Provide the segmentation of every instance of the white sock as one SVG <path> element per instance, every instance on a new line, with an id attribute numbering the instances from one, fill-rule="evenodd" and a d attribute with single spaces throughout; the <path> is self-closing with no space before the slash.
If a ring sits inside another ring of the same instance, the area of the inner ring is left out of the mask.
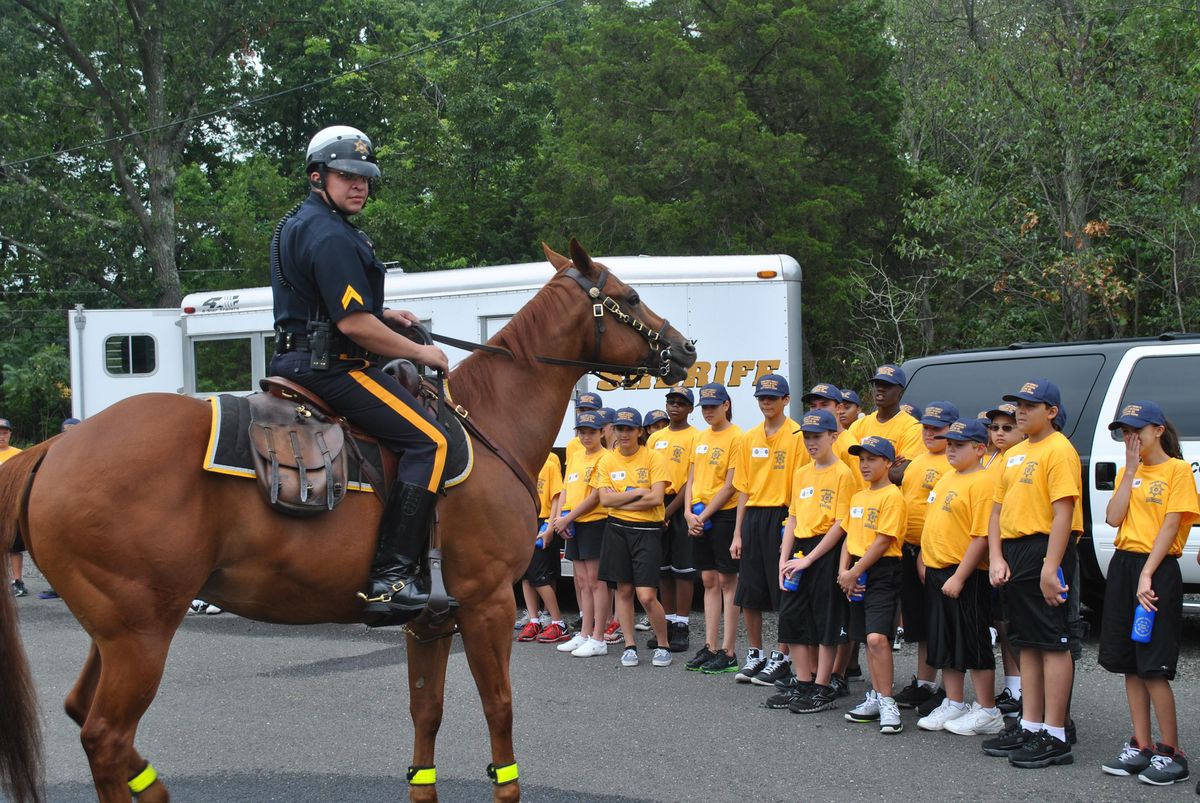
<path id="1" fill-rule="evenodd" d="M 674 614 L 667 614 L 666 619 L 669 623 L 673 623 L 678 621 L 679 617 Z"/>
<path id="2" fill-rule="evenodd" d="M 1044 726 L 1044 730 L 1052 736 L 1053 736 L 1060 741 L 1065 742 L 1067 741 L 1065 727 L 1060 727 Z"/>
<path id="3" fill-rule="evenodd" d="M 685 624 L 689 624 L 689 616 L 685 615 L 676 615 L 675 621 Z"/>
<path id="4" fill-rule="evenodd" d="M 918 688 L 923 688 L 931 690 L 935 690 L 938 688 L 936 682 L 923 680 L 917 680 Z"/>
<path id="5" fill-rule="evenodd" d="M 552 624 L 558 625 L 561 628 L 565 630 L 566 626 L 564 620 L 552 620 Z"/>
<path id="6" fill-rule="evenodd" d="M 1044 723 L 1031 722 L 1022 718 L 1020 722 L 1023 729 L 1031 733 L 1037 733 L 1044 729 Z"/>
<path id="7" fill-rule="evenodd" d="M 956 710 L 962 710 L 968 707 L 963 701 L 957 701 L 949 700 L 950 706 Z"/>
<path id="8" fill-rule="evenodd" d="M 1012 697 L 1019 700 L 1021 697 L 1021 676 L 1006 676 L 1004 678 L 1004 687 L 1009 690 Z"/>

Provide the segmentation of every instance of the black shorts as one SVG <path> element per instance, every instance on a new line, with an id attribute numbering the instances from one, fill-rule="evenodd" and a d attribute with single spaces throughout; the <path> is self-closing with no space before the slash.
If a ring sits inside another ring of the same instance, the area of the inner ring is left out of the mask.
<path id="1" fill-rule="evenodd" d="M 830 551 L 823 555 L 804 572 L 797 592 L 781 591 L 780 610 L 778 621 L 779 638 L 782 643 L 792 644 L 832 646 L 846 643 L 848 639 L 848 626 L 849 603 L 836 581 L 842 541 L 838 541 Z M 808 553 L 820 543 L 822 536 L 796 540 L 796 548 Z"/>
<path id="2" fill-rule="evenodd" d="M 1108 671 L 1120 674 L 1135 674 L 1140 677 L 1175 679 L 1182 634 L 1182 582 L 1178 559 L 1167 556 L 1152 576 L 1152 587 L 1158 597 L 1150 643 L 1133 642 L 1131 635 L 1135 609 L 1138 605 L 1136 594 L 1139 577 L 1149 555 L 1117 549 L 1108 568 L 1098 661 Z"/>
<path id="3" fill-rule="evenodd" d="M 1041 573 L 1046 554 L 1049 537 L 1044 534 L 1033 534 L 1019 538 L 1005 539 L 1002 544 L 1003 556 L 1010 569 L 1010 579 L 1006 588 L 1006 596 L 1009 609 L 1009 639 L 1014 646 L 1049 651 L 1069 651 L 1073 641 L 1070 623 L 1070 600 L 1079 594 L 1078 585 L 1069 581 L 1068 600 L 1057 607 L 1045 604 L 1040 585 Z M 1072 578 L 1077 570 L 1077 550 L 1073 540 L 1068 540 L 1061 566 L 1065 578 Z"/>
<path id="4" fill-rule="evenodd" d="M 927 622 L 927 665 L 939 669 L 966 670 L 995 670 L 995 662 L 990 633 L 991 587 L 987 571 L 976 570 L 969 575 L 957 599 L 946 597 L 941 590 L 942 586 L 957 570 L 957 565 L 943 568 L 927 568 L 925 581 Z M 907 633 L 908 621 L 906 616 L 905 627 Z"/>
<path id="5" fill-rule="evenodd" d="M 900 582 L 900 557 L 882 557 L 869 569 L 864 599 L 860 602 L 849 602 L 849 639 L 864 643 L 868 634 L 881 634 L 890 638 L 893 633 L 894 619 L 897 608 Z M 857 557 L 852 555 L 851 566 Z"/>
<path id="6" fill-rule="evenodd" d="M 693 565 L 693 540 L 688 533 L 688 528 L 684 513 L 684 508 L 682 503 L 668 521 L 668 526 L 663 530 L 662 545 L 661 571 L 663 575 L 672 575 L 685 579 L 694 577 L 696 571 Z M 669 505 L 676 496 L 670 495 L 664 498 L 665 505 Z"/>
<path id="7" fill-rule="evenodd" d="M 757 611 L 774 611 L 779 609 L 781 590 L 779 586 L 780 530 L 789 515 L 786 507 L 745 507 L 741 531 L 742 549 L 735 598 L 735 605 Z"/>
<path id="8" fill-rule="evenodd" d="M 26 551 L 20 532 L 18 531 L 15 535 L 15 539 L 10 549 L 10 554 L 19 554 Z"/>
<path id="9" fill-rule="evenodd" d="M 635 586 L 657 588 L 659 583 L 659 568 L 661 560 L 661 526 L 655 523 L 625 521 L 610 517 L 604 534 L 598 577 L 609 584 L 631 583 Z"/>
<path id="10" fill-rule="evenodd" d="M 542 587 L 555 584 L 561 575 L 561 568 L 560 549 L 564 543 L 558 536 L 547 531 L 542 537 L 551 537 L 550 542 L 545 549 L 534 548 L 529 565 L 523 577 L 527 581 L 534 587 Z M 539 529 L 544 520 L 539 519 Z"/>
<path id="11" fill-rule="evenodd" d="M 599 560 L 607 519 L 601 519 L 596 521 L 583 523 L 575 522 L 575 537 L 566 540 L 565 557 L 570 560 Z"/>
<path id="12" fill-rule="evenodd" d="M 717 511 L 709 520 L 713 525 L 699 536 L 692 538 L 693 552 L 693 567 L 699 571 L 717 571 L 723 574 L 737 574 L 739 570 L 739 561 L 732 558 L 730 551 L 734 527 L 736 522 L 736 509 Z"/>
<path id="13" fill-rule="evenodd" d="M 900 604 L 903 619 L 904 637 L 907 643 L 923 642 L 927 640 L 926 588 L 918 572 L 917 559 L 920 554 L 920 545 L 905 543 L 902 548 L 901 568 Z"/>

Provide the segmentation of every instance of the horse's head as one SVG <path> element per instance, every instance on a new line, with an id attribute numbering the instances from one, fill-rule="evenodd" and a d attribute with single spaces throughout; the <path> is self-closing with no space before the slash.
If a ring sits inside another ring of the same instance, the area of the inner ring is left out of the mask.
<path id="1" fill-rule="evenodd" d="M 558 272 L 554 280 L 566 283 L 572 293 L 579 294 L 580 325 L 586 328 L 582 360 L 597 365 L 602 373 L 625 374 L 629 381 L 635 382 L 643 375 L 661 377 L 666 384 L 675 384 L 686 378 L 689 367 L 697 360 L 694 344 L 647 306 L 636 291 L 624 283 L 603 265 L 594 261 L 577 241 L 572 237 L 568 257 L 558 254 L 543 243 L 544 254 Z"/>

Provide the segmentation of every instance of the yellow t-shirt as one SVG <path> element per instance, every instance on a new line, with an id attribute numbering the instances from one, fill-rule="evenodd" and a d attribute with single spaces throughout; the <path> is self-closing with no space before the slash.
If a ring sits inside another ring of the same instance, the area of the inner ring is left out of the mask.
<path id="1" fill-rule="evenodd" d="M 640 446 L 632 456 L 625 456 L 616 450 L 605 452 L 588 484 L 595 489 L 605 488 L 617 491 L 623 491 L 629 488 L 649 489 L 656 483 L 666 483 L 665 492 L 670 490 L 667 464 L 660 453 Z M 665 506 L 661 502 L 657 507 L 645 510 L 608 509 L 608 516 L 627 521 L 661 523 L 665 515 Z"/>
<path id="2" fill-rule="evenodd" d="M 1004 472 L 996 486 L 994 501 L 1001 504 L 1000 528 L 1002 539 L 1017 538 L 1037 533 L 1049 534 L 1053 519 L 1052 502 L 1070 498 L 1075 500 L 1071 529 L 1073 533 L 1082 533 L 1082 480 L 1080 459 L 1069 439 L 1060 432 L 1055 432 L 1036 444 L 1026 440 L 1006 451 Z"/>
<path id="3" fill-rule="evenodd" d="M 567 443 L 565 447 L 565 455 L 566 463 L 569 465 L 575 456 L 586 451 L 578 436 L 573 436 Z"/>
<path id="4" fill-rule="evenodd" d="M 990 451 L 986 453 L 981 461 L 986 471 L 993 474 L 998 482 L 1003 473 L 1007 458 L 1006 459 L 1007 452 L 992 452 Z"/>
<path id="5" fill-rule="evenodd" d="M 744 434 L 738 425 L 731 424 L 723 430 L 719 432 L 709 428 L 700 432 L 696 438 L 693 453 L 693 483 L 691 491 L 693 504 L 697 502 L 708 503 L 724 484 L 729 469 L 733 467 L 731 462 L 738 439 Z M 737 495 L 735 492 L 721 509 L 735 509 L 737 504 Z"/>
<path id="6" fill-rule="evenodd" d="M 772 435 L 767 437 L 764 422 L 745 432 L 734 449 L 731 465 L 734 469 L 734 486 L 737 491 L 748 495 L 747 507 L 783 507 L 789 504 L 791 493 L 791 480 L 797 468 L 811 461 L 798 430 L 800 425 L 786 417 L 781 427 Z"/>
<path id="7" fill-rule="evenodd" d="M 539 518 L 545 519 L 550 516 L 552 499 L 563 490 L 563 481 L 561 463 L 556 453 L 550 452 L 538 476 L 537 483 L 537 489 L 539 500 Z"/>
<path id="8" fill-rule="evenodd" d="M 942 568 L 958 565 L 974 537 L 986 537 L 994 504 L 992 499 L 997 478 L 995 473 L 983 469 L 965 474 L 952 470 L 942 475 L 929 496 L 920 542 L 922 560 L 928 568 Z M 986 554 L 976 568 L 987 568 Z"/>
<path id="9" fill-rule="evenodd" d="M 823 469 L 811 462 L 797 469 L 793 475 L 791 503 L 789 507 L 789 515 L 796 518 L 795 538 L 806 538 L 825 534 L 839 520 L 844 528 L 848 517 L 851 498 L 860 488 L 846 465 L 838 460 L 832 465 Z"/>
<path id="10" fill-rule="evenodd" d="M 927 452 L 912 459 L 905 469 L 901 489 L 906 501 L 907 517 L 905 541 L 910 544 L 921 544 L 923 528 L 929 496 L 940 478 L 951 468 L 945 453 L 935 454 Z"/>
<path id="11" fill-rule="evenodd" d="M 0 451 L 0 464 L 3 464 L 4 462 L 22 452 L 23 450 L 11 445 Z"/>
<path id="12" fill-rule="evenodd" d="M 905 501 L 900 489 L 890 483 L 877 491 L 869 488 L 856 492 L 851 500 L 847 519 L 842 522 L 847 532 L 847 551 L 855 557 L 862 557 L 880 533 L 891 537 L 890 542 L 882 557 L 899 557 L 902 553 L 901 547 L 906 519 Z"/>
<path id="13" fill-rule="evenodd" d="M 661 454 L 666 462 L 670 484 L 668 493 L 677 494 L 681 492 L 687 480 L 688 472 L 692 462 L 695 440 L 699 433 L 697 428 L 690 426 L 674 432 L 668 427 L 652 435 L 648 443 L 650 449 Z"/>
<path id="14" fill-rule="evenodd" d="M 867 485 L 860 472 L 859 458 L 848 451 L 851 446 L 859 445 L 859 441 L 848 429 L 844 429 L 839 434 L 833 445 L 833 450 L 835 454 L 851 471 L 852 476 L 858 490 L 865 489 Z"/>
<path id="15" fill-rule="evenodd" d="M 1180 525 L 1168 554 L 1177 558 L 1181 555 L 1192 524 L 1200 513 L 1200 502 L 1190 465 L 1183 460 L 1172 458 L 1157 466 L 1139 465 L 1135 475 L 1128 509 L 1124 520 L 1119 528 L 1115 543 L 1117 550 L 1149 554 L 1167 513 L 1181 513 Z M 1118 471 L 1116 482 L 1119 487 L 1125 472 L 1124 467 Z"/>
<path id="16" fill-rule="evenodd" d="M 879 423 L 877 411 L 861 418 L 851 424 L 849 430 L 859 443 L 867 437 L 874 435 L 885 438 L 892 442 L 898 459 L 902 458 L 913 459 L 926 451 L 922 435 L 922 426 L 916 419 L 901 410 L 886 423 Z"/>
<path id="17" fill-rule="evenodd" d="M 585 500 L 591 491 L 590 483 L 598 462 L 609 451 L 601 447 L 592 455 L 587 454 L 586 449 L 580 448 L 573 457 L 568 459 L 564 484 L 564 500 L 562 506 L 563 511 L 570 511 Z M 609 514 L 607 509 L 598 504 L 594 510 L 576 519 L 577 522 L 584 523 L 605 519 Z"/>

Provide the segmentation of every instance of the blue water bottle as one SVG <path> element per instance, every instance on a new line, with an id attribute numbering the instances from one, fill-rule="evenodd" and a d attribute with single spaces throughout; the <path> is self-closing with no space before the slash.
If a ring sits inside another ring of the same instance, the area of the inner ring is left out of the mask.
<path id="1" fill-rule="evenodd" d="M 566 537 L 571 538 L 575 537 L 575 526 L 573 522 L 568 525 L 566 531 Z M 560 516 L 565 516 L 570 513 L 570 509 L 564 509 L 560 511 Z"/>
<path id="2" fill-rule="evenodd" d="M 1057 570 L 1057 578 L 1060 586 L 1066 586 L 1064 574 L 1060 566 Z M 1060 593 L 1059 597 L 1060 601 L 1066 602 L 1068 598 L 1068 593 Z"/>
<path id="3" fill-rule="evenodd" d="M 864 586 L 864 592 L 862 593 L 855 592 L 849 595 L 849 600 L 853 602 L 859 602 L 863 601 L 865 593 L 865 588 L 867 581 L 867 573 L 863 572 L 857 579 L 857 584 Z"/>
<path id="4" fill-rule="evenodd" d="M 695 502 L 692 506 L 691 510 L 694 515 L 699 516 L 705 509 L 705 504 L 701 502 Z M 703 528 L 706 532 L 711 529 L 712 525 L 710 519 L 703 522 Z"/>
<path id="5" fill-rule="evenodd" d="M 535 542 L 535 547 L 540 550 L 545 548 L 545 541 L 544 536 L 548 528 L 548 522 L 543 522 L 539 528 L 538 532 L 538 536 Z"/>
<path id="6" fill-rule="evenodd" d="M 783 584 L 783 588 L 790 592 L 796 592 L 799 588 L 801 578 L 804 570 L 796 569 L 789 576 L 785 577 Z M 800 558 L 804 557 L 803 551 L 798 550 L 793 557 Z"/>
<path id="7" fill-rule="evenodd" d="M 1151 641 L 1156 612 L 1153 610 L 1148 610 L 1140 604 L 1136 604 L 1133 620 L 1131 635 L 1131 639 L 1135 642 L 1145 644 Z"/>

